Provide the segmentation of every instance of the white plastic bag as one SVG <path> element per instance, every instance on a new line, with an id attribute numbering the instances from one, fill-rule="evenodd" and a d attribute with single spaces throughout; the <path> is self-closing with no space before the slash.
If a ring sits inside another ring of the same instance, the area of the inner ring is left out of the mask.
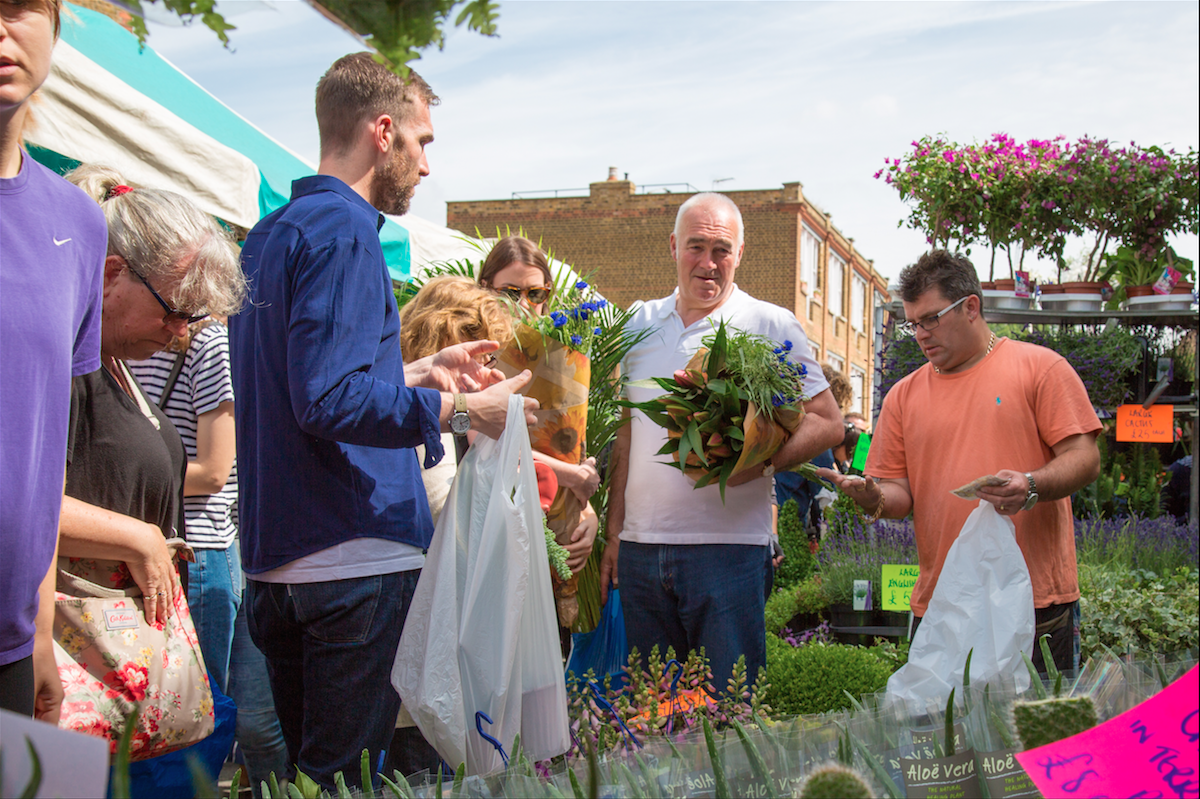
<path id="1" fill-rule="evenodd" d="M 962 687 L 965 662 L 971 651 L 971 685 L 1012 681 L 1019 692 L 1028 688 L 1030 678 L 1021 653 L 1032 653 L 1035 622 L 1032 585 L 1026 560 L 1015 540 L 1015 528 L 1011 520 L 999 515 L 991 504 L 982 500 L 967 520 L 949 551 L 925 614 L 912 642 L 908 662 L 890 677 L 887 688 L 888 699 L 906 702 L 912 712 L 923 712 L 928 702 L 943 705 L 952 687 Z"/>
<path id="2" fill-rule="evenodd" d="M 510 401 L 505 431 L 498 441 L 479 436 L 462 461 L 440 518 L 409 611 L 392 672 L 392 681 L 405 707 L 425 737 L 453 768 L 465 761 L 468 774 L 485 774 L 504 768 L 499 753 L 476 732 L 476 712 L 483 712 L 493 721 L 482 729 L 511 752 L 515 735 L 522 732 L 522 747 L 536 760 L 563 753 L 570 745 L 565 691 L 536 480 L 521 396 L 515 395 Z"/>

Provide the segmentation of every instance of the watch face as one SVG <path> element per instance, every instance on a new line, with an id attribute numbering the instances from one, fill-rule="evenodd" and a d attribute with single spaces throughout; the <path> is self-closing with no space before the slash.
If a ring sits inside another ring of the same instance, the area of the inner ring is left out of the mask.
<path id="1" fill-rule="evenodd" d="M 1027 511 L 1031 509 L 1038 501 L 1039 497 L 1037 493 L 1032 493 L 1027 499 L 1022 509 Z"/>
<path id="2" fill-rule="evenodd" d="M 464 435 L 469 431 L 471 426 L 470 422 L 470 418 L 468 414 L 463 412 L 456 412 L 450 417 L 449 424 L 452 433 L 456 435 Z"/>

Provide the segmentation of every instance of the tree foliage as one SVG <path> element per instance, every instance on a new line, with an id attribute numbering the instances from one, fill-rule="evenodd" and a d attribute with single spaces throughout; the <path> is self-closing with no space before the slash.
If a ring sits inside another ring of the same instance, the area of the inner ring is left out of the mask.
<path id="1" fill-rule="evenodd" d="M 499 5 L 491 0 L 319 0 L 309 0 L 310 5 L 365 40 L 366 45 L 375 50 L 377 60 L 399 74 L 407 75 L 409 63 L 420 58 L 420 51 L 435 45 L 440 51 L 445 45 L 445 27 L 457 9 L 452 25 L 464 26 L 485 36 L 496 36 Z M 229 32 L 236 29 L 217 11 L 217 0 L 145 0 L 151 3 L 162 2 L 163 6 L 189 24 L 198 18 L 215 33 L 224 45 L 230 45 Z M 130 25 L 140 41 L 145 42 L 148 32 L 141 14 L 142 0 L 125 0 L 124 4 L 135 13 Z"/>

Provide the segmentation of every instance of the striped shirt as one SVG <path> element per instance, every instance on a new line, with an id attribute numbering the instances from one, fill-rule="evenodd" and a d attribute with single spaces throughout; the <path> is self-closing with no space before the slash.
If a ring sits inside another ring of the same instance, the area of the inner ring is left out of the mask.
<path id="1" fill-rule="evenodd" d="M 234 401 L 230 371 L 228 331 L 223 324 L 213 322 L 194 333 L 181 371 L 164 410 L 179 432 L 189 460 L 197 459 L 197 417 L 217 409 L 221 403 Z M 195 549 L 226 549 L 231 545 L 237 532 L 237 468 L 235 462 L 227 483 L 218 494 L 184 497 L 188 543 Z M 160 352 L 143 361 L 130 361 L 128 365 L 152 402 L 158 403 L 177 356 L 175 352 Z"/>

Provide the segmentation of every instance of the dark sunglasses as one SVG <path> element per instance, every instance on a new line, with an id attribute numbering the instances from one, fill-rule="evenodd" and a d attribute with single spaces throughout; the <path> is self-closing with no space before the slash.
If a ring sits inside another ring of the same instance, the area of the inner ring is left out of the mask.
<path id="1" fill-rule="evenodd" d="M 163 298 L 152 286 L 146 278 L 126 263 L 127 269 L 139 279 L 165 311 L 163 322 L 183 321 L 189 325 L 207 318 L 209 313 L 190 315 L 169 305 Z"/>
<path id="2" fill-rule="evenodd" d="M 498 292 L 505 295 L 517 303 L 523 298 L 527 298 L 530 303 L 535 304 L 540 304 L 548 300 L 552 293 L 552 286 L 547 286 L 527 288 L 519 288 L 511 286 L 494 289 Z"/>

